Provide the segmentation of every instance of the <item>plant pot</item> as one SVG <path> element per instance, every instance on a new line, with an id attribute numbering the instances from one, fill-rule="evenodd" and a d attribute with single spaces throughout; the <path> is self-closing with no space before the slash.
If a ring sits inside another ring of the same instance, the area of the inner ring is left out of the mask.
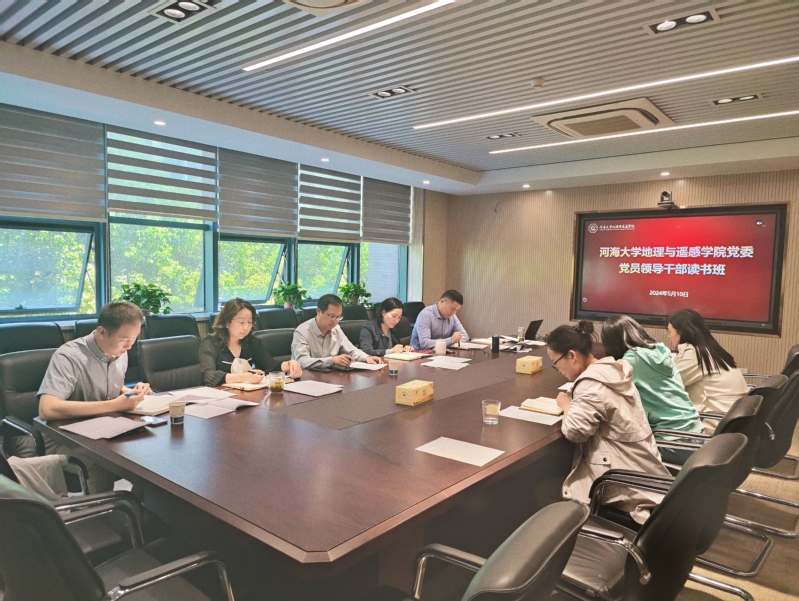
<path id="1" fill-rule="evenodd" d="M 285 309 L 289 309 L 293 308 L 293 307 L 292 303 L 288 302 L 284 302 L 284 305 L 283 305 Z"/>
<path id="2" fill-rule="evenodd" d="M 350 300 L 350 304 L 355 305 L 359 304 L 360 296 L 352 296 Z"/>

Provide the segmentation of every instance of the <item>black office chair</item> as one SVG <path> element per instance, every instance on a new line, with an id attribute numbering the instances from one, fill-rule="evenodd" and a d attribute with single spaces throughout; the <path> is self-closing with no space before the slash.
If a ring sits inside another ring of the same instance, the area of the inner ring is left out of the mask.
<path id="1" fill-rule="evenodd" d="M 211 312 L 209 313 L 208 324 L 208 333 L 212 333 L 214 325 L 216 318 L 219 314 L 219 312 Z"/>
<path id="2" fill-rule="evenodd" d="M 180 314 L 173 313 L 164 315 L 159 314 L 146 316 L 145 321 L 145 330 L 147 338 L 151 339 L 191 335 L 195 336 L 199 339 L 199 330 L 194 316 L 189 314 Z"/>
<path id="3" fill-rule="evenodd" d="M 369 321 L 363 320 L 344 321 L 344 320 L 339 322 L 339 326 L 342 330 L 350 342 L 358 348 L 360 348 L 360 334 L 363 327 Z"/>
<path id="4" fill-rule="evenodd" d="M 705 552 L 716 538 L 726 512 L 729 492 L 746 445 L 746 437 L 742 434 L 726 434 L 715 437 L 690 457 L 674 480 L 618 470 L 611 470 L 596 480 L 591 493 L 592 500 L 601 499 L 604 487 L 617 485 L 666 494 L 637 533 L 596 515 L 598 504 L 592 502 L 592 514 L 582 529 L 573 553 L 557 586 L 559 591 L 583 601 L 597 598 L 609 601 L 673 601 L 689 578 L 746 598 L 749 594 L 741 589 L 691 574 L 697 554 Z"/>
<path id="5" fill-rule="evenodd" d="M 295 311 L 292 309 L 277 308 L 275 309 L 262 309 L 258 311 L 259 329 L 261 330 L 295 328 L 299 325 Z"/>
<path id="6" fill-rule="evenodd" d="M 317 311 L 316 307 L 303 307 L 301 312 L 301 316 L 300 323 L 307 321 L 316 317 L 316 311 Z"/>
<path id="7" fill-rule="evenodd" d="M 202 374 L 199 363 L 199 339 L 192 335 L 184 335 L 165 338 L 157 338 L 138 341 L 139 354 L 143 373 L 143 380 L 148 383 L 155 392 L 162 392 L 198 386 L 202 386 Z"/>
<path id="8" fill-rule="evenodd" d="M 407 302 L 403 304 L 403 315 L 407 317 L 412 325 L 414 324 L 420 312 L 425 308 L 425 304 L 422 302 Z"/>
<path id="9" fill-rule="evenodd" d="M 343 321 L 348 321 L 359 320 L 363 321 L 369 319 L 367 310 L 363 305 L 357 304 L 359 305 L 344 305 L 342 313 Z"/>
<path id="10" fill-rule="evenodd" d="M 553 504 L 543 508 L 525 522 L 486 559 L 447 546 L 436 544 L 429 545 L 422 549 L 418 555 L 413 594 L 412 598 L 406 597 L 405 601 L 414 601 L 421 598 L 423 581 L 429 559 L 437 559 L 476 572 L 462 597 L 463 601 L 479 600 L 494 601 L 543 601 L 549 598 L 573 550 L 581 527 L 590 514 L 586 506 L 576 502 L 566 501 Z M 381 587 L 374 597 L 378 599 L 400 599 L 403 595 L 390 587 Z"/>
<path id="11" fill-rule="evenodd" d="M 279 363 L 290 360 L 291 358 L 291 346 L 294 334 L 294 328 L 286 328 L 282 329 L 260 330 L 252 333 L 255 337 L 262 341 L 270 355 Z"/>
<path id="12" fill-rule="evenodd" d="M 412 334 L 413 328 L 408 318 L 404 315 L 402 315 L 399 321 L 393 330 L 394 335 L 401 344 L 408 345 Z"/>
<path id="13" fill-rule="evenodd" d="M 209 601 L 209 597 L 180 575 L 206 565 L 216 567 L 222 590 L 229 601 L 233 598 L 225 566 L 209 552 L 201 552 L 166 563 L 157 558 L 168 552 L 169 543 L 162 539 L 128 551 L 95 568 L 91 564 L 55 509 L 39 496 L 4 477 L 0 477 L 0 547 L 0 574 L 4 583 L 6 600 L 49 601 L 54 599 L 74 601 L 98 601 L 110 599 L 145 589 L 149 599 L 169 601 Z M 83 520 L 108 510 L 101 505 L 81 511 Z"/>
<path id="14" fill-rule="evenodd" d="M 82 320 L 76 320 L 74 323 L 74 338 L 78 338 L 86 336 L 91 333 L 96 329 L 98 323 L 98 319 L 86 319 Z"/>
<path id="15" fill-rule="evenodd" d="M 29 350 L 42 349 L 54 349 L 60 347 L 64 342 L 61 328 L 55 323 L 40 322 L 42 323 L 14 323 L 0 324 L 0 354 Z"/>

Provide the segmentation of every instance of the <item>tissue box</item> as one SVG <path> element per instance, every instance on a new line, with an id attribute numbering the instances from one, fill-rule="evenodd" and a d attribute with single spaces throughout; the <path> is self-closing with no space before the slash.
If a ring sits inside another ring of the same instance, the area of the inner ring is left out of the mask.
<path id="1" fill-rule="evenodd" d="M 543 362 L 542 358 L 538 356 L 526 356 L 516 360 L 516 373 L 532 374 L 541 371 Z"/>
<path id="2" fill-rule="evenodd" d="M 395 399 L 397 404 L 413 406 L 429 401 L 433 399 L 433 382 L 417 380 L 414 380 L 397 386 L 396 389 Z"/>

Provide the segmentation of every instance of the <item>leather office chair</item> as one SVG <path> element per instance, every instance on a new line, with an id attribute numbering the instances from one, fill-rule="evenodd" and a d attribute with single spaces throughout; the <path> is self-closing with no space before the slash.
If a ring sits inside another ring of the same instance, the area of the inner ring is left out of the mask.
<path id="1" fill-rule="evenodd" d="M 280 363 L 291 359 L 291 348 L 294 332 L 294 328 L 285 328 L 281 329 L 261 330 L 252 333 L 255 337 L 262 341 L 267 350 L 274 360 Z"/>
<path id="2" fill-rule="evenodd" d="M 350 321 L 342 320 L 339 325 L 344 333 L 352 344 L 356 346 L 356 348 L 360 348 L 360 334 L 363 327 L 369 321 L 365 320 L 356 320 Z"/>
<path id="3" fill-rule="evenodd" d="M 403 304 L 403 315 L 407 317 L 412 325 L 414 324 L 420 312 L 425 308 L 425 304 L 422 302 L 407 302 Z"/>
<path id="4" fill-rule="evenodd" d="M 143 380 L 149 383 L 153 391 L 162 392 L 198 386 L 202 386 L 202 374 L 199 363 L 199 339 L 192 335 L 185 335 L 165 338 L 138 340 L 139 356 L 143 373 Z"/>
<path id="5" fill-rule="evenodd" d="M 603 487 L 610 485 L 621 485 L 665 494 L 664 498 L 637 532 L 595 515 L 596 503 L 592 503 L 592 514 L 582 529 L 573 553 L 557 586 L 559 591 L 581 600 L 600 598 L 610 601 L 673 601 L 689 578 L 747 598 L 745 591 L 691 573 L 696 555 L 705 552 L 716 538 L 726 512 L 731 482 L 740 468 L 740 460 L 747 442 L 744 434 L 723 434 L 715 437 L 690 457 L 674 480 L 619 470 L 611 470 L 596 480 L 591 492 L 592 500 L 601 499 Z"/>
<path id="6" fill-rule="evenodd" d="M 408 318 L 403 314 L 394 330 L 394 334 L 401 344 L 408 345 L 412 334 L 413 328 Z"/>
<path id="7" fill-rule="evenodd" d="M 316 317 L 316 311 L 317 311 L 316 307 L 303 307 L 301 312 L 301 316 L 300 323 L 302 323 Z"/>
<path id="8" fill-rule="evenodd" d="M 589 515 L 587 506 L 576 502 L 564 501 L 543 508 L 524 523 L 486 559 L 447 546 L 435 544 L 426 546 L 418 555 L 413 596 L 405 601 L 421 599 L 423 581 L 427 563 L 431 559 L 437 559 L 476 572 L 462 597 L 462 601 L 482 599 L 489 601 L 545 601 L 549 598 L 574 548 L 579 531 Z M 394 596 L 394 590 L 384 586 L 378 593 L 378 597 Z"/>
<path id="9" fill-rule="evenodd" d="M 98 323 L 98 319 L 86 319 L 82 320 L 76 320 L 74 323 L 74 338 L 78 338 L 86 336 L 91 333 L 96 329 Z"/>
<path id="10" fill-rule="evenodd" d="M 145 321 L 145 331 L 148 339 L 162 338 L 189 335 L 193 335 L 199 339 L 199 330 L 194 316 L 189 314 L 180 314 L 173 313 L 164 315 L 159 314 L 146 316 Z"/>
<path id="11" fill-rule="evenodd" d="M 4 354 L 19 351 L 39 349 L 56 349 L 64 343 L 62 332 L 58 324 L 42 322 L 40 323 L 9 323 L 0 325 L 0 354 Z"/>
<path id="12" fill-rule="evenodd" d="M 214 321 L 215 323 L 216 318 L 219 314 L 219 312 L 211 312 L 210 314 L 209 312 L 208 327 L 208 333 L 212 333 L 213 331 Z"/>
<path id="13" fill-rule="evenodd" d="M 360 321 L 368 320 L 368 314 L 366 308 L 362 305 L 344 305 L 342 313 L 343 321 L 362 320 Z"/>
<path id="14" fill-rule="evenodd" d="M 4 477 L 0 477 L 0 540 L 0 575 L 5 586 L 6 600 L 49 601 L 54 599 L 74 601 L 99 601 L 118 597 L 146 588 L 149 599 L 169 601 L 208 601 L 209 597 L 179 575 L 206 565 L 213 565 L 217 570 L 222 589 L 228 600 L 233 600 L 225 566 L 208 551 L 187 556 L 165 564 L 157 558 L 168 551 L 168 542 L 162 539 L 128 551 L 95 568 L 90 563 L 56 510 L 39 496 Z M 80 511 L 80 519 L 88 519 L 109 510 L 100 504 Z"/>
<path id="15" fill-rule="evenodd" d="M 799 343 L 790 348 L 787 354 L 786 361 L 780 374 L 789 377 L 799 369 Z M 748 379 L 767 379 L 771 375 L 751 373 L 748 373 L 743 376 Z"/>
<path id="16" fill-rule="evenodd" d="M 296 314 L 293 309 L 275 308 L 277 309 L 262 309 L 258 311 L 259 329 L 261 330 L 295 328 L 299 325 Z"/>

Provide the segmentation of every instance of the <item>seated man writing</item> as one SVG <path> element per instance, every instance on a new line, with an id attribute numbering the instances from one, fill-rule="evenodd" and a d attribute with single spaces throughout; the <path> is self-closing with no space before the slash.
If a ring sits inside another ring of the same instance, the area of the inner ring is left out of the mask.
<path id="1" fill-rule="evenodd" d="M 416 349 L 433 349 L 437 340 L 444 339 L 448 347 L 461 342 L 469 341 L 468 335 L 456 315 L 463 305 L 463 296 L 457 290 L 446 290 L 436 304 L 424 308 L 417 317 L 409 344 Z"/>
<path id="2" fill-rule="evenodd" d="M 149 384 L 139 383 L 131 389 L 124 386 L 124 378 L 128 363 L 127 352 L 137 340 L 144 318 L 140 309 L 131 303 L 121 301 L 106 304 L 99 314 L 97 327 L 90 335 L 67 342 L 54 353 L 38 393 L 39 403 L 39 417 L 43 420 L 60 420 L 89 417 L 134 409 L 150 391 Z M 74 455 L 87 466 L 89 475 L 88 484 L 90 493 L 112 491 L 115 477 L 79 451 L 62 444 L 44 435 L 46 454 Z"/>
<path id="3" fill-rule="evenodd" d="M 343 313 L 343 301 L 332 293 L 321 296 L 317 304 L 316 317 L 301 324 L 295 330 L 292 343 L 292 359 L 297 361 L 303 369 L 323 369 L 334 367 L 347 368 L 354 360 L 370 363 L 381 363 L 379 358 L 370 356 L 353 345 L 338 325 Z"/>

